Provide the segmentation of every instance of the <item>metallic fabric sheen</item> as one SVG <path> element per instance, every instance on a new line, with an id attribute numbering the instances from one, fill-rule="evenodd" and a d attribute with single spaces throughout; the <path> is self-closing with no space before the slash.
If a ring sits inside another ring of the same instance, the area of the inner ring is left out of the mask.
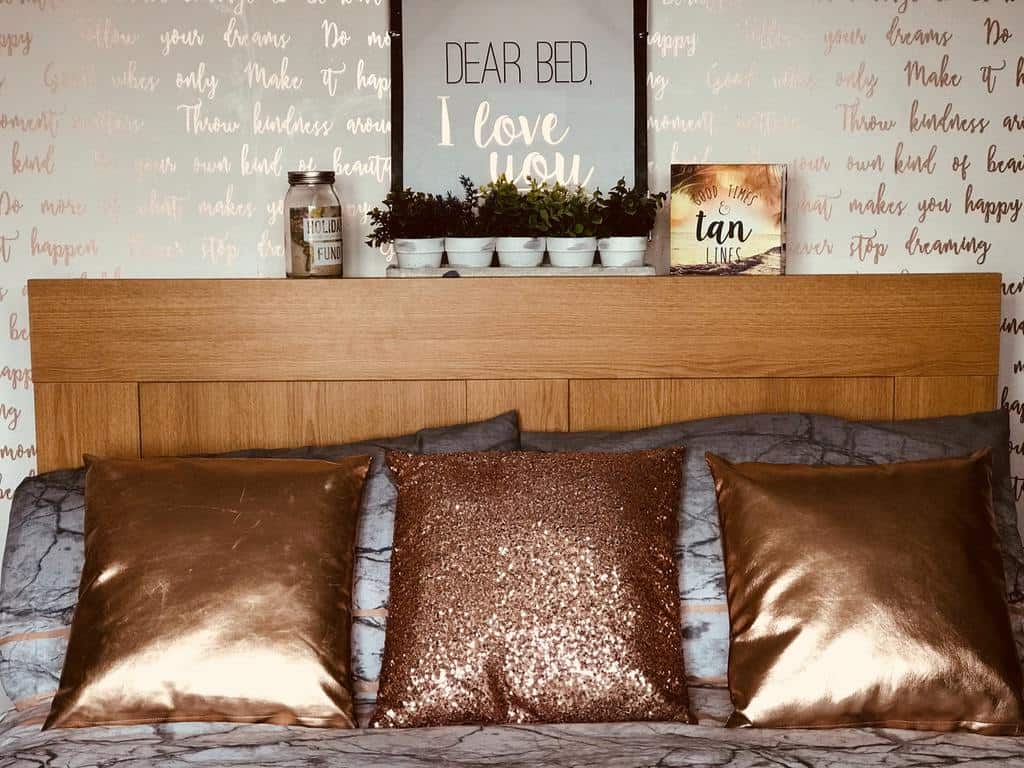
<path id="1" fill-rule="evenodd" d="M 599 722 L 639 720 L 689 720 L 682 656 L 677 573 L 672 554 L 683 451 L 666 450 L 621 454 L 474 453 L 430 456 L 388 453 L 399 490 L 385 654 L 373 726 L 404 727 L 476 723 Z"/>
<path id="2" fill-rule="evenodd" d="M 987 449 L 966 458 L 855 467 L 756 464 L 734 464 L 708 453 L 707 460 L 715 479 L 725 557 L 731 632 L 729 683 L 735 711 L 728 724 L 735 726 L 778 727 L 833 727 L 863 725 L 944 731 L 962 729 L 992 734 L 1022 734 L 1022 676 L 1012 635 L 991 501 L 990 457 Z"/>
<path id="3" fill-rule="evenodd" d="M 86 476 L 85 562 L 63 675 L 45 728 L 186 721 L 266 722 L 341 727 L 354 726 L 349 663 L 351 586 L 354 537 L 363 482 L 370 464 L 366 456 L 338 461 L 191 459 L 95 460 Z"/>

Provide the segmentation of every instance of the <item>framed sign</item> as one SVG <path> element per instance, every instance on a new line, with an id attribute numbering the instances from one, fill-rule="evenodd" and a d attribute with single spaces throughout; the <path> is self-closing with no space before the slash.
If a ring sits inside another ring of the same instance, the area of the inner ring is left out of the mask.
<path id="1" fill-rule="evenodd" d="M 608 190 L 620 178 L 647 190 L 647 0 L 391 0 L 392 82 L 392 184 L 429 192 L 457 190 L 460 173 L 482 184 L 503 175 L 524 187 L 528 178 Z"/>

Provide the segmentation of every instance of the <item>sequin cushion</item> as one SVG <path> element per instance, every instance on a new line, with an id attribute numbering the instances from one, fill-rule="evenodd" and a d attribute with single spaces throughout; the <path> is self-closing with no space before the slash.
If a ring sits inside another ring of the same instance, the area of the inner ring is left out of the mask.
<path id="1" fill-rule="evenodd" d="M 398 491 L 388 630 L 374 726 L 408 727 L 482 723 L 598 722 L 649 720 L 690 721 L 682 660 L 676 568 L 672 555 L 683 451 L 658 450 L 624 454 L 471 453 L 430 456 L 388 453 L 388 462 L 396 477 Z"/>

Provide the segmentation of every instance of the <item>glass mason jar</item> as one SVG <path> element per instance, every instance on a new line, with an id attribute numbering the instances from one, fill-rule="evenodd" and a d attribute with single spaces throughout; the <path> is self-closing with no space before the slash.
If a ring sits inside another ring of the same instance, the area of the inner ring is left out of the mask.
<path id="1" fill-rule="evenodd" d="M 340 201 L 334 189 L 335 173 L 331 171 L 289 171 L 288 175 L 289 187 L 284 203 L 285 247 L 286 273 L 289 278 L 340 277 L 343 269 L 342 250 L 342 214 Z"/>

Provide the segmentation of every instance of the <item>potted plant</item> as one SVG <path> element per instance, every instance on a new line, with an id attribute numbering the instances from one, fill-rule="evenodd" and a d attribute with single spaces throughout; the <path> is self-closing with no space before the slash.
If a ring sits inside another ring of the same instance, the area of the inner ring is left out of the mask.
<path id="1" fill-rule="evenodd" d="M 559 183 L 547 190 L 546 211 L 549 222 L 547 248 L 552 265 L 559 267 L 588 267 L 593 265 L 597 244 L 597 231 L 601 221 L 600 198 L 598 194 L 591 194 L 578 185 L 574 190 Z"/>
<path id="2" fill-rule="evenodd" d="M 665 205 L 666 193 L 646 193 L 627 186 L 624 179 L 620 179 L 606 197 L 600 197 L 601 217 L 598 246 L 603 267 L 626 267 L 643 266 L 648 242 L 659 210 Z"/>
<path id="3" fill-rule="evenodd" d="M 491 265 L 495 247 L 495 239 L 489 211 L 481 211 L 480 198 L 480 191 L 469 178 L 463 175 L 459 177 L 463 192 L 461 199 L 449 192 L 445 200 L 446 239 L 445 244 L 449 265 L 455 267 L 487 267 Z"/>
<path id="4" fill-rule="evenodd" d="M 417 268 L 440 267 L 444 249 L 445 211 L 445 200 L 441 196 L 417 192 L 407 188 L 391 190 L 383 202 L 383 208 L 375 208 L 367 214 L 373 227 L 367 245 L 379 247 L 387 243 L 393 243 L 399 266 L 403 268 Z"/>
<path id="5" fill-rule="evenodd" d="M 542 263 L 545 249 L 544 234 L 546 227 L 541 217 L 543 197 L 540 187 L 532 180 L 529 192 L 521 193 L 515 184 L 502 175 L 495 181 L 486 185 L 480 190 L 481 200 L 479 214 L 496 236 L 496 246 L 500 265 L 507 267 L 536 267 Z"/>

